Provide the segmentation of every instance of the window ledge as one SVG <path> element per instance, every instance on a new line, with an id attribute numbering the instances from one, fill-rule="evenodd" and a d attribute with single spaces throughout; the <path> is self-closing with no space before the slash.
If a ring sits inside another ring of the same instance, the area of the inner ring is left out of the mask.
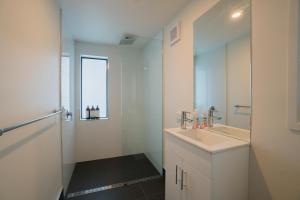
<path id="1" fill-rule="evenodd" d="M 110 118 L 96 118 L 88 119 L 80 118 L 80 121 L 96 121 L 103 120 L 107 120 Z"/>

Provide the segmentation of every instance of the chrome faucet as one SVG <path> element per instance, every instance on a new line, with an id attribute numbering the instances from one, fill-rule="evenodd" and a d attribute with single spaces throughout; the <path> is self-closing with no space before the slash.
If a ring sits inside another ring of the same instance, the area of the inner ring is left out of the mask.
<path id="1" fill-rule="evenodd" d="M 194 120 L 192 120 L 187 117 L 187 113 L 188 114 L 191 112 L 183 111 L 181 113 L 181 118 L 180 119 L 181 123 L 181 127 L 182 129 L 186 129 L 186 122 L 189 121 L 187 122 L 191 122 Z"/>
<path id="2" fill-rule="evenodd" d="M 213 127 L 214 121 L 215 118 L 219 120 L 223 118 L 214 116 L 214 112 L 216 112 L 216 110 L 214 106 L 210 106 L 208 112 L 208 124 L 207 122 L 208 127 Z"/>

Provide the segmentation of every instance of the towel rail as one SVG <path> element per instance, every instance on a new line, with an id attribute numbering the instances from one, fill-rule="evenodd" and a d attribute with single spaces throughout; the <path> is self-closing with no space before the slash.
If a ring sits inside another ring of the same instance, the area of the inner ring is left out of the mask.
<path id="1" fill-rule="evenodd" d="M 53 113 L 46 115 L 42 117 L 31 120 L 26 121 L 17 123 L 11 126 L 5 128 L 1 128 L 0 131 L 0 136 L 2 136 L 6 133 L 8 132 L 24 126 L 37 122 L 55 115 L 62 113 L 62 110 L 57 110 L 59 111 L 54 111 Z"/>

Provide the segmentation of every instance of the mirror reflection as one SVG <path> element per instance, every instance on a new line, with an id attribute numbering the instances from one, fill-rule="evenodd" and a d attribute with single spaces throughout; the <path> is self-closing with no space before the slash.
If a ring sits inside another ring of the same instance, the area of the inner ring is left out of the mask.
<path id="1" fill-rule="evenodd" d="M 204 116 L 206 115 L 209 109 L 212 105 L 215 110 L 214 123 L 226 125 L 249 130 L 250 128 L 251 106 L 251 68 L 250 33 L 250 0 L 223 0 L 219 2 L 194 22 L 194 108 Z"/>

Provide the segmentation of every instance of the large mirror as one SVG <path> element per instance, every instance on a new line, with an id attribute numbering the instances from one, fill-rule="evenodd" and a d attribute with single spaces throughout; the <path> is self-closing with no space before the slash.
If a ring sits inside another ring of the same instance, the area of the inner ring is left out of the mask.
<path id="1" fill-rule="evenodd" d="M 250 26 L 250 0 L 221 0 L 194 22 L 194 106 L 196 110 L 201 113 L 207 113 L 210 106 L 214 106 L 216 111 L 215 116 L 215 123 L 221 124 L 243 129 L 250 130 L 251 104 L 251 69 Z"/>
<path id="2" fill-rule="evenodd" d="M 300 131 L 300 0 L 290 0 L 289 17 L 289 52 L 288 57 L 289 55 L 288 66 L 288 124 L 290 129 L 294 131 Z"/>

